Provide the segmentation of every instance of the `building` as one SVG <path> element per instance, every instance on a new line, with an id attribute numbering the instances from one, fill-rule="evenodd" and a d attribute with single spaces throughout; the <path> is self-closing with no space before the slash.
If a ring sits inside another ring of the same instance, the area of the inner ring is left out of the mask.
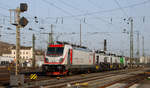
<path id="1" fill-rule="evenodd" d="M 26 60 L 30 60 L 33 56 L 32 55 L 33 51 L 32 53 L 32 47 L 20 47 L 20 59 Z M 11 52 L 10 54 L 3 54 L 1 55 L 7 57 L 11 57 L 15 59 L 16 59 L 16 47 L 12 47 Z"/>
<path id="2" fill-rule="evenodd" d="M 20 49 L 20 61 L 18 62 L 22 63 L 26 62 L 31 64 L 32 62 L 31 63 L 32 59 L 33 55 L 32 56 L 33 51 L 32 53 L 32 47 L 27 47 L 21 46 Z M 15 46 L 11 48 L 11 52 L 6 54 L 2 54 L 2 56 L 7 57 L 14 58 L 14 62 L 16 59 L 16 47 Z"/>
<path id="3" fill-rule="evenodd" d="M 20 61 L 19 62 L 23 64 L 24 64 L 25 62 L 28 67 L 32 66 L 33 51 L 32 47 L 25 47 L 21 46 L 20 49 Z M 43 63 L 44 61 L 43 52 L 42 52 L 38 50 L 36 50 L 35 53 L 36 57 L 35 55 L 36 65 L 36 66 L 40 67 Z M 16 56 L 16 47 L 12 47 L 11 50 L 11 52 L 6 54 L 2 54 L 2 56 L 6 57 L 13 58 L 15 62 Z"/>

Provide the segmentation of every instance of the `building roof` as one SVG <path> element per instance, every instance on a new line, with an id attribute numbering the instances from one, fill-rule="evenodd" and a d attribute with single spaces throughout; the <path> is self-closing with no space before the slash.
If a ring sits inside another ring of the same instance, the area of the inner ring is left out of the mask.
<path id="1" fill-rule="evenodd" d="M 4 53 L 11 53 L 11 47 L 15 45 L 4 42 L 0 41 L 0 56 Z"/>
<path id="2" fill-rule="evenodd" d="M 20 49 L 30 50 L 32 47 L 29 47 L 21 46 Z M 17 46 L 14 46 L 13 45 L 12 50 L 17 48 L 15 47 Z"/>

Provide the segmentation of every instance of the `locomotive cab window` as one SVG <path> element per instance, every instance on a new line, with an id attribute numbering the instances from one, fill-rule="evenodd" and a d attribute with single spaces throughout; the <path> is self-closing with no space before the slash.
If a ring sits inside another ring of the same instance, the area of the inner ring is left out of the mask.
<path id="1" fill-rule="evenodd" d="M 64 47 L 48 47 L 47 51 L 47 55 L 54 56 L 59 56 L 63 54 Z"/>

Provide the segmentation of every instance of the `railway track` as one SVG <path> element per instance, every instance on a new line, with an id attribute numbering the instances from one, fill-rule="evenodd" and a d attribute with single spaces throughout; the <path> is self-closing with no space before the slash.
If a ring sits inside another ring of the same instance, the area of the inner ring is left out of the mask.
<path id="1" fill-rule="evenodd" d="M 122 79 L 118 79 L 113 81 L 109 83 L 109 82 L 102 86 L 97 87 L 99 88 L 108 88 L 106 87 L 111 88 L 128 88 L 135 84 L 136 83 L 137 83 L 145 79 L 147 76 L 143 74 L 136 74 L 138 75 L 130 76 L 126 77 Z"/>
<path id="2" fill-rule="evenodd" d="M 150 75 L 143 73 L 145 72 L 140 71 L 136 71 L 136 72 L 133 73 L 133 72 L 120 75 L 119 74 L 113 77 L 114 76 L 110 77 L 107 77 L 103 79 L 99 79 L 91 81 L 88 81 L 89 85 L 88 84 L 88 88 L 137 88 L 134 86 L 137 86 L 137 82 L 138 83 L 142 81 L 148 77 L 149 75 L 150 77 Z M 73 87 L 78 86 L 80 85 L 76 85 Z M 84 86 L 86 85 L 82 85 L 80 86 Z M 71 88 L 73 88 L 72 86 Z"/>
<path id="3" fill-rule="evenodd" d="M 36 88 L 42 86 L 48 88 L 46 87 L 51 88 L 56 88 L 67 87 L 65 86 L 69 83 L 71 85 L 75 85 L 77 83 L 84 83 L 99 79 L 102 79 L 112 77 L 118 75 L 125 74 L 131 72 L 137 71 L 138 70 L 142 70 L 142 68 L 138 68 L 134 69 L 129 69 L 123 70 L 111 71 L 96 73 L 87 74 L 77 75 L 61 77 L 60 77 L 59 81 L 56 77 L 46 76 L 42 74 L 39 74 L 37 79 L 35 80 L 31 80 L 29 77 L 30 74 L 25 75 L 25 85 L 24 83 L 23 87 L 28 87 L 26 88 L 31 87 Z M 8 86 L 9 84 L 9 77 L 7 74 L 7 78 L 5 75 L 5 77 L 3 76 L 4 78 L 0 78 L 0 84 L 3 84 L 3 86 Z M 1 77 L 1 74 L 0 76 Z"/>
<path id="4" fill-rule="evenodd" d="M 64 87 L 69 83 L 71 85 L 73 85 L 77 83 L 82 83 L 91 81 L 99 79 L 102 79 L 115 76 L 117 75 L 126 74 L 130 72 L 133 72 L 137 70 L 141 70 L 139 69 L 131 69 L 127 70 L 123 70 L 108 72 L 95 73 L 83 75 L 78 75 L 66 77 L 64 77 L 58 80 L 59 79 L 52 79 L 39 81 L 26 83 L 24 86 L 25 87 L 35 87 L 35 86 L 37 87 L 42 86 L 48 88 L 46 87 L 51 88 L 56 88 L 60 87 L 58 88 Z"/>
<path id="5" fill-rule="evenodd" d="M 10 75 L 8 69 L 9 68 L 4 67 L 0 67 L 0 86 L 5 86 L 9 85 L 9 79 Z"/>

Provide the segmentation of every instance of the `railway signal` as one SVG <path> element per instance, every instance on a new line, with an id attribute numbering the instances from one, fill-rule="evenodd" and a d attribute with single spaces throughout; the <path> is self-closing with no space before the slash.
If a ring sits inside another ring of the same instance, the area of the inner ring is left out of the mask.
<path id="1" fill-rule="evenodd" d="M 19 24 L 22 26 L 20 27 L 24 27 L 28 24 L 28 20 L 24 17 L 22 17 L 19 22 Z"/>
<path id="2" fill-rule="evenodd" d="M 26 3 L 21 3 L 20 6 L 20 12 L 28 11 L 27 10 L 28 7 Z"/>
<path id="3" fill-rule="evenodd" d="M 28 23 L 28 20 L 24 17 L 20 18 L 20 13 L 23 12 L 27 11 L 28 6 L 27 5 L 26 3 L 21 3 L 19 8 L 18 6 L 16 9 L 12 9 L 8 10 L 10 11 L 10 22 L 11 24 L 16 26 L 16 72 L 15 73 L 17 77 L 19 71 L 18 70 L 19 62 L 20 58 L 18 57 L 20 57 L 19 52 L 20 54 L 20 29 L 21 27 L 25 27 Z M 14 17 L 13 23 L 11 17 L 11 12 L 15 13 L 14 14 L 14 16 L 13 19 Z"/>

